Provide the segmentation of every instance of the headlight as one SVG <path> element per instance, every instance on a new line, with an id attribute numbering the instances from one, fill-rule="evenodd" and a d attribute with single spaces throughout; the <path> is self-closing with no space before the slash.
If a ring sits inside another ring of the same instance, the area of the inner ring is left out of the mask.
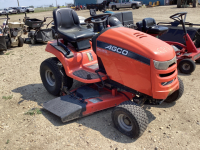
<path id="1" fill-rule="evenodd" d="M 155 68 L 159 70 L 167 70 L 169 67 L 170 66 L 178 62 L 176 60 L 176 55 L 174 58 L 168 61 L 159 61 L 153 60 Z"/>

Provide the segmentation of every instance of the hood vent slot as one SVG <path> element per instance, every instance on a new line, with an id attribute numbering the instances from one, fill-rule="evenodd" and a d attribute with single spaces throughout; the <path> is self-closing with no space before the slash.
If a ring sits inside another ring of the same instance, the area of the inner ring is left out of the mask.
<path id="1" fill-rule="evenodd" d="M 146 37 L 147 37 L 147 36 L 141 33 L 137 32 L 133 34 L 134 36 L 140 39 Z"/>

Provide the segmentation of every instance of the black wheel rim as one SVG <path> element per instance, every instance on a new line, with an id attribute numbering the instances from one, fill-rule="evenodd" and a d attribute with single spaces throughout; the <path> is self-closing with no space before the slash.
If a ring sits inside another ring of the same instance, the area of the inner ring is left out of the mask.
<path id="1" fill-rule="evenodd" d="M 187 71 L 190 70 L 191 67 L 190 66 L 188 63 L 184 63 L 182 66 L 183 70 Z"/>

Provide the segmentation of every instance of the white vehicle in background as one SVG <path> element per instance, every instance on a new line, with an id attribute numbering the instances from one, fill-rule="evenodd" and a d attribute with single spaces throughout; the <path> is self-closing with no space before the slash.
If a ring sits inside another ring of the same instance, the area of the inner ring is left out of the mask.
<path id="1" fill-rule="evenodd" d="M 11 14 L 17 14 L 17 10 L 10 8 L 8 8 L 8 12 Z"/>
<path id="2" fill-rule="evenodd" d="M 17 7 L 18 13 L 25 13 L 26 12 L 26 8 L 24 7 Z"/>
<path id="3" fill-rule="evenodd" d="M 6 15 L 6 11 L 4 9 L 0 9 L 0 17 L 2 15 Z"/>
<path id="4" fill-rule="evenodd" d="M 4 11 L 7 13 L 5 14 L 9 14 L 9 13 L 8 9 L 4 8 Z"/>
<path id="5" fill-rule="evenodd" d="M 30 12 L 34 12 L 34 8 L 28 7 L 24 7 L 26 8 L 26 12 L 29 13 Z"/>
<path id="6" fill-rule="evenodd" d="M 121 8 L 128 8 L 137 9 L 142 6 L 142 3 L 140 1 L 128 0 L 115 0 L 115 2 L 110 2 L 109 4 L 109 8 L 113 10 L 113 11 L 118 10 Z"/>

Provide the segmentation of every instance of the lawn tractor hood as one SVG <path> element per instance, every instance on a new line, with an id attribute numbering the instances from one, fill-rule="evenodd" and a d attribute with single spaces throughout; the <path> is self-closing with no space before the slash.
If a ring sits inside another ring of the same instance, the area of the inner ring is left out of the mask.
<path id="1" fill-rule="evenodd" d="M 174 51 L 172 47 L 166 43 L 150 35 L 129 28 L 123 27 L 112 27 L 104 30 L 93 38 L 93 48 L 96 53 L 98 57 L 99 67 L 100 70 L 105 70 L 110 79 L 116 83 L 122 85 L 140 92 L 145 94 L 151 96 L 156 99 L 164 99 L 170 94 L 170 90 L 174 91 L 178 89 L 178 80 L 176 79 L 177 73 L 176 56 Z M 163 86 L 166 81 L 167 85 Z M 94 41 L 96 41 L 96 45 L 94 45 Z"/>
<path id="2" fill-rule="evenodd" d="M 145 33 L 135 30 L 123 27 L 114 28 L 116 27 L 109 29 L 100 35 L 103 42 L 111 44 L 111 46 L 115 46 L 113 48 L 114 51 L 115 49 L 115 47 L 120 48 L 133 52 L 142 56 L 146 58 L 158 61 L 168 61 L 174 58 L 175 57 L 175 53 L 172 47 L 166 43 L 160 40 L 159 39 Z"/>

